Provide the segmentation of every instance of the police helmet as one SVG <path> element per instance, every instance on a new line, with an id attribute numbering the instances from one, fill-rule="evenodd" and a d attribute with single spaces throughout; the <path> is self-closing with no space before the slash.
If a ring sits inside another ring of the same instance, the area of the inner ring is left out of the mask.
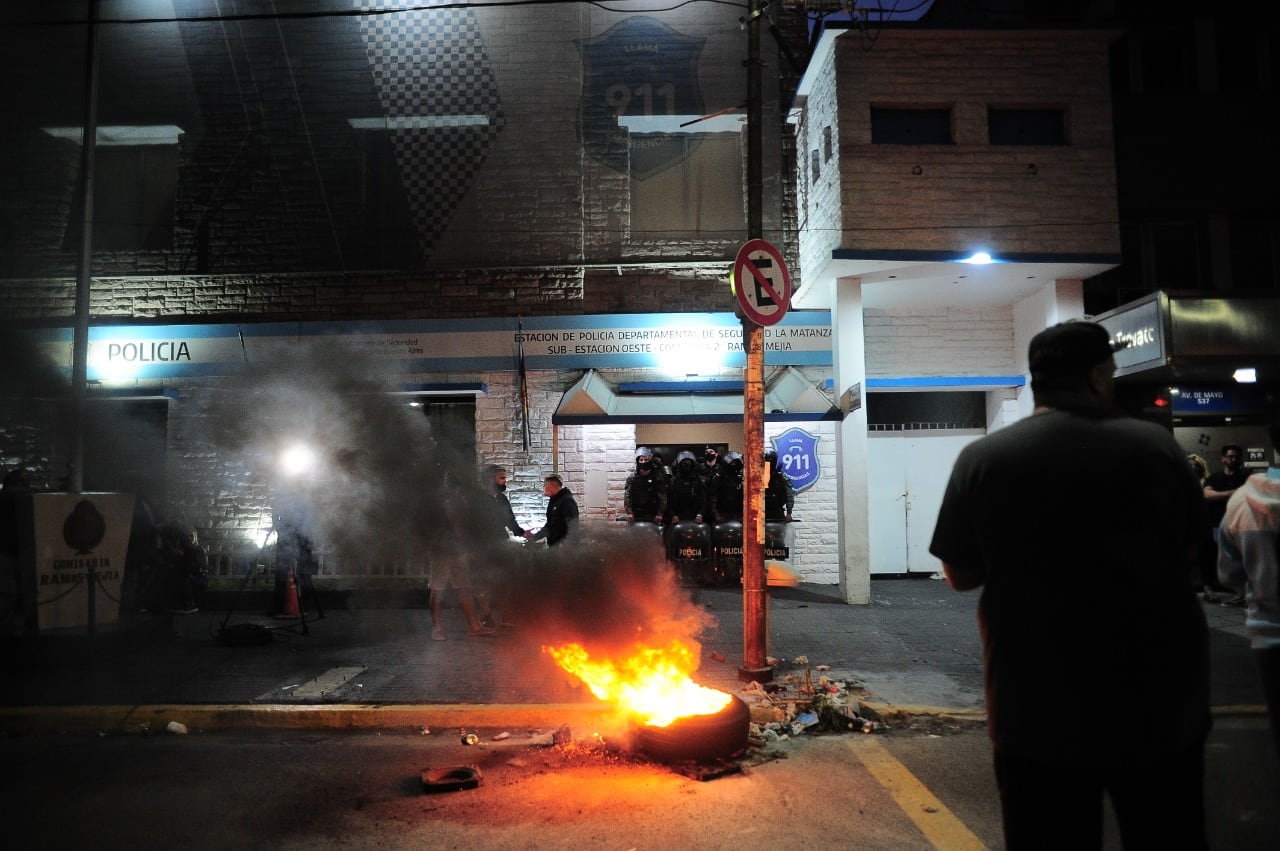
<path id="1" fill-rule="evenodd" d="M 641 461 L 642 459 L 647 461 L 651 458 L 652 454 L 649 448 L 644 446 L 639 446 L 635 452 L 635 458 L 637 462 Z"/>
<path id="2" fill-rule="evenodd" d="M 743 466 L 743 457 L 740 452 L 730 451 L 724 455 L 724 463 L 731 468 L 737 470 L 741 470 Z"/>
<path id="3" fill-rule="evenodd" d="M 684 461 L 688 461 L 692 463 L 696 463 L 696 459 L 694 455 L 691 451 L 685 450 L 678 453 L 676 457 L 676 464 L 679 465 Z"/>

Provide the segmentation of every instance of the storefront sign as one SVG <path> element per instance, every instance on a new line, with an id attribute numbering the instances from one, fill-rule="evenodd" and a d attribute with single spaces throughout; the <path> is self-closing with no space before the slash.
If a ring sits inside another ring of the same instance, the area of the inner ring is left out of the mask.
<path id="1" fill-rule="evenodd" d="M 1174 415 L 1189 414 L 1220 414 L 1231 413 L 1235 407 L 1232 394 L 1225 389 L 1199 389 L 1178 388 L 1171 396 Z"/>
<path id="2" fill-rule="evenodd" d="M 689 314 L 633 314 L 466 320 L 413 320 L 330 323 L 269 323 L 245 325 L 103 326 L 89 328 L 88 378 L 108 386 L 138 380 L 231 374 L 249 363 L 266 363 L 302 347 L 339 346 L 393 362 L 399 373 L 516 370 L 516 345 L 521 341 L 528 369 L 670 368 L 684 374 L 745 366 L 741 321 L 732 313 Z M 832 365 L 832 327 L 828 311 L 791 311 L 775 325 L 765 329 L 765 364 L 772 366 Z M 67 328 L 31 332 L 57 364 L 69 372 L 72 358 L 72 330 Z"/>
<path id="3" fill-rule="evenodd" d="M 1099 316 L 1094 320 L 1110 333 L 1113 344 L 1123 344 L 1124 348 L 1115 353 L 1116 375 L 1122 376 L 1150 368 L 1164 366 L 1166 362 L 1166 346 L 1160 294 L 1156 294 L 1148 298 Z"/>

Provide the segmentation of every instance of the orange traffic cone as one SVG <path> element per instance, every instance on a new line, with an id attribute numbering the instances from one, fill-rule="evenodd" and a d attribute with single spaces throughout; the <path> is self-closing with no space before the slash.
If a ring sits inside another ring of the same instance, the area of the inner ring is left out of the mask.
<path id="1" fill-rule="evenodd" d="M 295 578 L 294 569 L 290 567 L 284 596 L 283 609 L 274 616 L 281 618 L 302 618 L 297 584 Z"/>

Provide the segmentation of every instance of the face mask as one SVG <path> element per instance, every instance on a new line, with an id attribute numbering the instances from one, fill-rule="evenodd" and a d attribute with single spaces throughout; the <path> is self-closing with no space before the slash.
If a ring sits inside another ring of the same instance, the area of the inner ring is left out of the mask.
<path id="1" fill-rule="evenodd" d="M 499 492 L 505 492 L 507 488 L 506 483 L 496 483 L 496 487 Z"/>
<path id="2" fill-rule="evenodd" d="M 647 472 L 652 469 L 652 465 L 646 462 L 638 463 L 638 469 L 643 472 Z"/>

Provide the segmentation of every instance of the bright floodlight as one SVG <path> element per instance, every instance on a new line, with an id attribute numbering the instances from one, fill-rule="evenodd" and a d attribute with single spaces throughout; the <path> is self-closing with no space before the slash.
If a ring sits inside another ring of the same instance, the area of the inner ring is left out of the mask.
<path id="1" fill-rule="evenodd" d="M 1234 380 L 1239 383 L 1257 383 L 1256 368 L 1239 368 L 1233 374 Z"/>
<path id="2" fill-rule="evenodd" d="M 282 454 L 280 461 L 281 470 L 287 475 L 294 476 L 301 475 L 309 471 L 315 463 L 315 455 L 308 447 L 299 444 L 288 448 Z"/>
<path id="3" fill-rule="evenodd" d="M 977 252 L 959 262 L 975 265 L 987 265 L 995 262 L 989 253 L 985 252 Z"/>

